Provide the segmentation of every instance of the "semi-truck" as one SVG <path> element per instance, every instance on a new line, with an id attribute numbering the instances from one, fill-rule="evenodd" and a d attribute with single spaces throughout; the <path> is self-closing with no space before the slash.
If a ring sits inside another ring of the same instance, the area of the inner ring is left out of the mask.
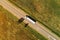
<path id="1" fill-rule="evenodd" d="M 31 22 L 31 23 L 35 24 L 36 22 L 36 20 L 30 16 L 28 15 L 27 14 L 25 18 Z"/>

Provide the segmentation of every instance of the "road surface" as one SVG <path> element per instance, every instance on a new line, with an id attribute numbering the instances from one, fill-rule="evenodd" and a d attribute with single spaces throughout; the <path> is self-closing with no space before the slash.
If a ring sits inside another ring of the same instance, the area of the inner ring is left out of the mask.
<path id="1" fill-rule="evenodd" d="M 41 24 L 37 22 L 35 23 L 37 24 L 33 24 L 24 17 L 29 14 L 26 13 L 22 10 L 18 8 L 14 5 L 8 1 L 6 0 L 0 0 L 0 5 L 1 5 L 10 12 L 18 18 L 20 19 L 22 16 L 25 20 L 24 21 L 25 23 L 29 23 L 29 26 L 35 30 L 39 33 L 41 34 L 50 40 L 60 40 L 60 38 L 58 37 L 49 30 L 46 28 Z"/>

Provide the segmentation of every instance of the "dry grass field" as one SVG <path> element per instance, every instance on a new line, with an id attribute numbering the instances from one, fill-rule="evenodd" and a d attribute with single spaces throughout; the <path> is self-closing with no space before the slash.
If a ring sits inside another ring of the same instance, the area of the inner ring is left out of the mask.
<path id="1" fill-rule="evenodd" d="M 44 25 L 53 32 L 60 37 L 60 0 L 8 0 L 11 2 L 26 12 L 31 16 Z"/>
<path id="2" fill-rule="evenodd" d="M 1 6 L 0 7 L 0 40 L 38 40 L 38 39 L 41 40 L 48 40 L 46 39 L 41 35 L 40 34 L 38 35 L 39 34 L 32 29 L 30 32 L 31 27 L 30 29 L 29 27 L 29 29 L 24 27 L 25 24 L 23 22 L 19 24 L 17 22 L 18 19 L 13 15 Z M 37 36 L 35 34 L 36 32 Z M 32 33 L 33 32 L 35 33 Z M 39 38 L 40 38 L 41 39 L 39 39 Z"/>

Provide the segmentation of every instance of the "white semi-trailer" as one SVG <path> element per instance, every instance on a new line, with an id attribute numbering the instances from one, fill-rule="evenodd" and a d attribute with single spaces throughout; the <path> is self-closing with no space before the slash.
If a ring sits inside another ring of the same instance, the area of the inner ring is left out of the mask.
<path id="1" fill-rule="evenodd" d="M 31 17 L 27 15 L 26 16 L 25 18 L 31 22 L 31 23 L 35 24 L 36 22 L 36 20 Z"/>

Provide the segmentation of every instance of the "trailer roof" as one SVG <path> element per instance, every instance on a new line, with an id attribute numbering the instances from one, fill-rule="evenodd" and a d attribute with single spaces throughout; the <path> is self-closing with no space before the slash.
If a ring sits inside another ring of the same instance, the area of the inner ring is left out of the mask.
<path id="1" fill-rule="evenodd" d="M 34 21 L 35 22 L 37 21 L 33 18 L 27 15 L 25 16 L 27 17 Z"/>

